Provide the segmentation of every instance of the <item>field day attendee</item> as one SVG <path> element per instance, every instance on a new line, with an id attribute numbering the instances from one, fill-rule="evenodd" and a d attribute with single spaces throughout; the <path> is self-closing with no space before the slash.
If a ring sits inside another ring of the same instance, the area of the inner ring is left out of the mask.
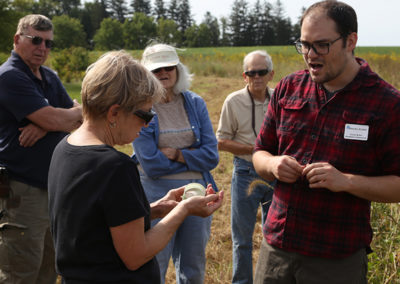
<path id="1" fill-rule="evenodd" d="M 217 166 L 219 159 L 216 139 L 204 100 L 198 95 L 188 90 L 190 86 L 191 76 L 187 68 L 181 63 L 174 47 L 164 44 L 152 44 L 143 51 L 142 64 L 156 76 L 166 90 L 166 96 L 153 106 L 156 115 L 147 128 L 143 128 L 138 139 L 133 142 L 135 157 L 139 163 L 141 171 L 141 178 L 146 195 L 150 202 L 154 201 L 165 195 L 169 188 L 177 188 L 193 182 L 199 183 L 205 186 L 210 183 L 216 189 L 215 183 L 210 171 Z M 161 273 L 161 283 L 165 283 L 165 276 L 171 256 L 175 265 L 177 283 L 204 283 L 205 261 L 206 263 L 205 250 L 209 237 L 212 217 L 202 218 L 191 216 L 184 221 L 172 238 L 166 248 L 157 255 Z M 161 219 L 152 221 L 152 226 L 156 225 Z"/>
<path id="2" fill-rule="evenodd" d="M 42 65 L 46 60 L 53 45 L 53 24 L 47 17 L 40 15 L 28 15 L 20 19 L 14 39 L 14 48 L 9 58 L 0 68 L 0 165 L 3 169 L 1 180 L 6 177 L 9 182 L 0 197 L 0 283 L 55 283 L 56 277 L 54 266 L 54 249 L 49 228 L 47 188 L 48 172 L 51 156 L 56 145 L 66 134 L 80 125 L 82 117 L 80 104 L 72 101 L 54 71 Z"/>
<path id="3" fill-rule="evenodd" d="M 153 115 L 152 104 L 163 96 L 164 90 L 158 80 L 147 70 L 124 51 L 113 51 L 105 54 L 88 68 L 82 84 L 82 100 L 84 121 L 81 127 L 61 141 L 54 151 L 49 172 L 49 208 L 52 234 L 55 242 L 57 270 L 61 275 L 65 283 L 159 283 L 160 279 L 159 267 L 154 257 L 165 246 L 188 215 L 207 217 L 222 205 L 223 193 L 192 197 L 181 201 L 184 188 L 166 190 L 166 195 L 159 200 L 149 204 L 142 187 L 136 164 L 129 156 L 116 150 L 114 146 L 130 143 L 138 137 L 140 129 L 147 126 Z M 163 217 L 161 221 L 150 229 L 150 219 Z M 214 190 L 209 186 L 209 194 Z"/>
<path id="4" fill-rule="evenodd" d="M 243 77 L 246 83 L 245 87 L 228 95 L 223 105 L 217 131 L 218 146 L 219 150 L 231 152 L 234 156 L 234 168 L 232 173 L 231 190 L 231 215 L 233 268 L 232 283 L 253 283 L 252 248 L 252 238 L 256 222 L 257 212 L 260 205 L 262 210 L 262 224 L 265 221 L 272 197 L 272 189 L 264 184 L 253 188 L 248 188 L 252 181 L 261 179 L 255 171 L 252 162 L 252 155 L 256 138 L 264 118 L 273 90 L 267 86 L 274 76 L 272 59 L 265 50 L 257 50 L 245 55 L 243 62 Z"/>
<path id="5" fill-rule="evenodd" d="M 277 179 L 271 206 L 264 228 L 264 236 L 255 273 L 255 283 L 367 283 L 367 255 L 371 250 L 372 229 L 370 223 L 370 202 L 400 202 L 400 92 L 383 80 L 371 70 L 367 62 L 353 55 L 357 42 L 357 15 L 351 6 L 338 1 L 323 1 L 314 4 L 307 9 L 301 19 L 301 36 L 295 44 L 297 51 L 302 55 L 308 68 L 290 75 L 280 81 L 275 90 L 265 119 L 257 139 L 253 161 L 256 171 L 267 180 Z"/>

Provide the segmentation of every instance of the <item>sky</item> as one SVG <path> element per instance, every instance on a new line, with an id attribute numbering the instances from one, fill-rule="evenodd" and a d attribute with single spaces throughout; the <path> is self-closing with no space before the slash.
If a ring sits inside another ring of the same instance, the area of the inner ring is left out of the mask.
<path id="1" fill-rule="evenodd" d="M 400 46 L 400 25 L 399 21 L 400 15 L 400 0 L 341 0 L 354 8 L 357 14 L 358 20 L 358 46 Z M 191 10 L 193 17 L 198 25 L 203 20 L 204 14 L 208 11 L 215 17 L 219 18 L 223 16 L 228 17 L 231 11 L 234 0 L 190 0 Z M 318 1 L 315 0 L 281 0 L 286 14 L 291 19 L 292 24 L 296 23 L 301 14 L 302 7 L 307 7 Z M 252 9 L 256 0 L 247 0 Z M 274 4 L 277 0 L 268 0 L 267 2 Z M 166 4 L 168 1 L 164 1 Z"/>

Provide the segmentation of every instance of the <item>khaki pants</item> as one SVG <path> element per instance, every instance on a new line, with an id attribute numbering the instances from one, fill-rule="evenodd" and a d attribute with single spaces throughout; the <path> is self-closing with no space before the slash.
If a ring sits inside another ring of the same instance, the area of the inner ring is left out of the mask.
<path id="1" fill-rule="evenodd" d="M 10 197 L 5 199 L 0 199 L 0 209 L 2 213 L 0 219 L 0 283 L 21 284 L 32 284 L 36 283 L 45 284 L 51 284 L 56 283 L 55 260 L 54 248 L 49 227 L 48 204 L 48 192 L 11 179 L 10 184 L 12 191 Z"/>
<path id="2" fill-rule="evenodd" d="M 329 259 L 325 258 L 304 256 L 297 253 L 288 252 L 270 245 L 263 239 L 256 268 L 254 284 L 328 284 L 366 284 L 367 265 L 368 261 L 365 248 L 360 250 L 348 257 L 340 259 Z"/>

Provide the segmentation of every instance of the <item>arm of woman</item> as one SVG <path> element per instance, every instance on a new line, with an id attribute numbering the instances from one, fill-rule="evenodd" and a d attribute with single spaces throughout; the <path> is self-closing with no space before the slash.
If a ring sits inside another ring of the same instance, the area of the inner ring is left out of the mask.
<path id="1" fill-rule="evenodd" d="M 223 199 L 223 193 L 222 191 L 217 194 L 210 194 L 204 197 L 196 196 L 185 200 L 181 202 L 165 217 L 154 227 L 144 233 L 144 219 L 143 217 L 115 227 L 110 227 L 110 231 L 112 236 L 114 246 L 119 256 L 129 270 L 136 270 L 149 261 L 160 251 L 166 246 L 174 233 L 183 221 L 188 215 L 192 215 L 204 217 L 211 215 L 216 210 L 221 207 Z"/>
<path id="2" fill-rule="evenodd" d="M 155 117 L 148 127 L 141 130 L 140 135 L 133 143 L 133 145 L 136 157 L 147 176 L 152 178 L 156 178 L 167 174 L 184 172 L 188 170 L 187 166 L 183 163 L 176 162 L 171 160 L 166 157 L 158 147 L 156 136 L 157 126 L 158 128 L 158 124 Z"/>
<path id="3" fill-rule="evenodd" d="M 196 114 L 189 114 L 189 117 L 193 117 L 198 120 L 200 136 L 200 141 L 196 142 L 192 148 L 181 149 L 182 155 L 189 170 L 202 172 L 209 171 L 215 168 L 219 162 L 218 145 L 206 105 L 205 101 L 201 97 L 197 96 L 188 99 L 193 99 L 192 107 L 188 107 L 188 112 L 192 111 Z"/>

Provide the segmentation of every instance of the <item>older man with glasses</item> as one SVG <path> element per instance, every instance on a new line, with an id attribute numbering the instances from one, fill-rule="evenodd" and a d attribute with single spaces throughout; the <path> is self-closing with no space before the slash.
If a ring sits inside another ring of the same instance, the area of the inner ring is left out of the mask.
<path id="1" fill-rule="evenodd" d="M 233 268 L 232 283 L 252 283 L 253 276 L 252 255 L 252 238 L 258 210 L 261 204 L 262 214 L 262 223 L 265 221 L 268 211 L 272 196 L 272 187 L 260 184 L 252 189 L 248 189 L 252 181 L 261 179 L 255 171 L 252 162 L 252 156 L 255 140 L 265 115 L 273 90 L 267 86 L 274 76 L 273 65 L 271 58 L 266 51 L 256 50 L 246 55 L 243 62 L 243 77 L 247 85 L 242 89 L 228 95 L 223 105 L 217 131 L 218 146 L 219 150 L 231 152 L 234 156 L 234 166 L 231 184 L 231 228 L 233 247 Z"/>
<path id="2" fill-rule="evenodd" d="M 55 283 L 56 279 L 53 242 L 50 234 L 47 199 L 47 180 L 50 161 L 54 148 L 65 135 L 80 125 L 82 118 L 81 106 L 76 102 L 72 101 L 55 72 L 42 65 L 46 60 L 53 45 L 53 25 L 47 17 L 40 15 L 28 15 L 20 19 L 14 39 L 14 49 L 6 62 L 0 66 L 0 164 L 1 168 L 0 215 L 0 283 Z"/>
<path id="3" fill-rule="evenodd" d="M 276 180 L 273 199 L 264 228 L 264 236 L 255 273 L 255 283 L 296 283 L 300 284 L 321 283 L 328 284 L 367 283 L 368 260 L 367 255 L 371 251 L 372 229 L 370 223 L 371 202 L 400 202 L 400 92 L 373 72 L 366 61 L 353 55 L 358 39 L 357 15 L 353 8 L 343 2 L 327 0 L 315 3 L 306 10 L 301 19 L 301 37 L 294 45 L 305 61 L 307 69 L 290 74 L 278 83 L 257 140 L 253 160 L 256 171 L 267 180 Z"/>

